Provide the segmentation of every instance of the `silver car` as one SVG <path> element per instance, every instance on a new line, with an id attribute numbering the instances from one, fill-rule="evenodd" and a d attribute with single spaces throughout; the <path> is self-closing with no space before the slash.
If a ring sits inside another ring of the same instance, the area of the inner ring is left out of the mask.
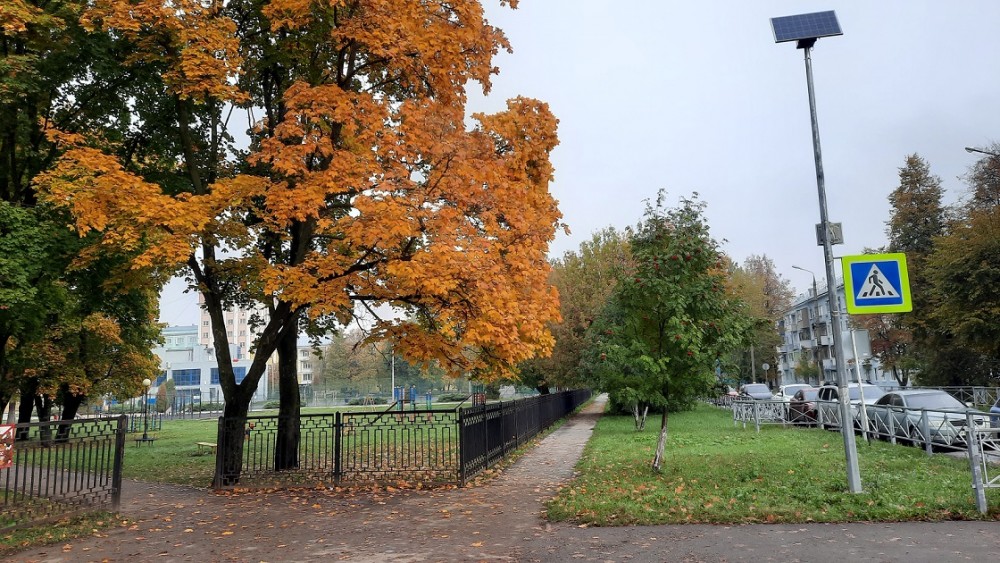
<path id="1" fill-rule="evenodd" d="M 740 398 L 750 398 L 754 400 L 772 400 L 772 394 L 769 388 L 766 384 L 758 383 L 744 384 L 740 390 Z"/>
<path id="2" fill-rule="evenodd" d="M 887 393 L 867 408 L 870 428 L 883 438 L 896 437 L 898 441 L 912 444 L 929 442 L 950 446 L 957 443 L 964 444 L 968 419 L 967 414 L 972 413 L 973 423 L 978 427 L 989 427 L 989 418 L 985 413 L 967 406 L 943 390 L 925 389 L 901 390 Z"/>

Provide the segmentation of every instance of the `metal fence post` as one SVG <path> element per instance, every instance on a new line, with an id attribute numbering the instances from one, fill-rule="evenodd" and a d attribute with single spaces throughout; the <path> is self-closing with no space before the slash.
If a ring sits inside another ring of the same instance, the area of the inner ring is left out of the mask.
<path id="1" fill-rule="evenodd" d="M 228 450 L 226 446 L 226 441 L 227 437 L 225 429 L 226 419 L 223 415 L 218 418 L 218 426 L 216 444 L 216 463 L 215 474 L 213 480 L 213 488 L 218 489 L 222 487 L 223 481 L 223 472 L 224 468 L 223 459 L 225 454 Z"/>
<path id="2" fill-rule="evenodd" d="M 976 505 L 981 514 L 986 514 L 988 511 L 988 506 L 985 495 L 985 485 L 982 472 L 982 453 L 976 430 L 975 421 L 972 413 L 966 413 L 967 425 L 967 443 L 968 455 L 972 477 L 972 485 L 975 492 Z"/>
<path id="3" fill-rule="evenodd" d="M 920 424 L 922 437 L 924 441 L 924 448 L 928 455 L 933 455 L 933 449 L 928 416 L 927 411 L 922 409 L 921 412 L 921 417 Z"/>
<path id="4" fill-rule="evenodd" d="M 334 483 L 339 485 L 342 478 L 342 441 L 343 427 L 342 411 L 337 411 L 335 415 L 334 430 Z"/>
<path id="5" fill-rule="evenodd" d="M 466 485 L 466 458 L 465 454 L 466 448 L 466 436 L 464 420 L 464 415 L 465 409 L 459 408 L 456 420 L 458 435 L 458 481 L 460 487 Z"/>
<path id="6" fill-rule="evenodd" d="M 119 511 L 120 505 L 122 486 L 123 460 L 126 441 L 126 432 L 127 416 L 123 414 L 117 417 L 117 421 L 115 443 L 115 450 L 112 475 L 112 505 L 114 511 Z"/>

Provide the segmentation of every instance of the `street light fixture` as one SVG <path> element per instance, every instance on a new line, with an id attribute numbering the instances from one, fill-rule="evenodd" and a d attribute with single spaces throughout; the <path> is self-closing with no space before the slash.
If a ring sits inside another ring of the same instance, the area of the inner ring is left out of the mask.
<path id="1" fill-rule="evenodd" d="M 1000 153 L 993 152 L 986 150 L 973 147 L 965 147 L 965 150 L 970 153 L 979 153 L 987 155 L 994 157 L 1000 158 Z"/>
<path id="2" fill-rule="evenodd" d="M 141 440 L 144 442 L 150 441 L 148 434 L 148 403 L 149 405 L 148 396 L 150 387 L 152 382 L 149 378 L 145 378 L 142 382 L 144 388 L 143 411 L 143 434 Z"/>
<path id="3" fill-rule="evenodd" d="M 834 230 L 828 218 L 826 193 L 812 73 L 811 50 L 818 38 L 843 35 L 834 11 L 821 12 L 774 18 L 770 19 L 775 43 L 795 41 L 797 48 L 802 49 L 804 54 L 808 96 L 812 129 L 812 137 L 820 215 L 820 229 L 824 254 L 831 331 L 833 338 L 841 418 L 841 431 L 844 441 L 848 483 L 850 492 L 857 493 L 862 491 L 853 426 L 849 399 L 845 369 L 845 361 L 840 330 L 840 313 L 836 295 L 833 249 Z"/>

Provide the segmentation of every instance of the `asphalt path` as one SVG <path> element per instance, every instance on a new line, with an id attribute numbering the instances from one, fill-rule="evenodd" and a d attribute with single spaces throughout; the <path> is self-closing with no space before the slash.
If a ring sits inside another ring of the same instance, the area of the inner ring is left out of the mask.
<path id="1" fill-rule="evenodd" d="M 202 489 L 126 481 L 121 512 L 131 523 L 65 543 L 21 552 L 10 559 L 19 562 L 147 561 L 248 562 L 319 561 L 396 562 L 509 561 L 516 562 L 758 562 L 769 561 L 792 562 L 905 562 L 1000 561 L 1000 522 L 947 522 L 762 525 L 674 525 L 598 528 L 543 520 L 544 502 L 574 476 L 574 467 L 606 402 L 602 395 L 496 477 L 466 488 L 423 490 L 309 490 L 219 494 Z"/>

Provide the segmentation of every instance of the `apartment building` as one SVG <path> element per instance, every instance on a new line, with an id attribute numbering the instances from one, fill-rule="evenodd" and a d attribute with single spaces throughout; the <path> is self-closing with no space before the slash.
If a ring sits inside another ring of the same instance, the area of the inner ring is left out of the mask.
<path id="1" fill-rule="evenodd" d="M 777 324 L 777 331 L 783 339 L 777 350 L 779 384 L 802 382 L 817 385 L 824 381 L 836 381 L 836 358 L 833 331 L 840 330 L 848 380 L 853 381 L 860 375 L 861 379 L 887 387 L 897 386 L 890 375 L 881 371 L 878 359 L 873 356 L 867 331 L 859 330 L 850 331 L 845 306 L 845 295 L 843 282 L 838 280 L 835 290 L 838 309 L 841 313 L 838 326 L 833 326 L 830 311 L 826 284 L 814 284 L 805 294 L 799 295 Z M 818 373 L 808 377 L 805 367 L 810 364 L 818 366 Z"/>

